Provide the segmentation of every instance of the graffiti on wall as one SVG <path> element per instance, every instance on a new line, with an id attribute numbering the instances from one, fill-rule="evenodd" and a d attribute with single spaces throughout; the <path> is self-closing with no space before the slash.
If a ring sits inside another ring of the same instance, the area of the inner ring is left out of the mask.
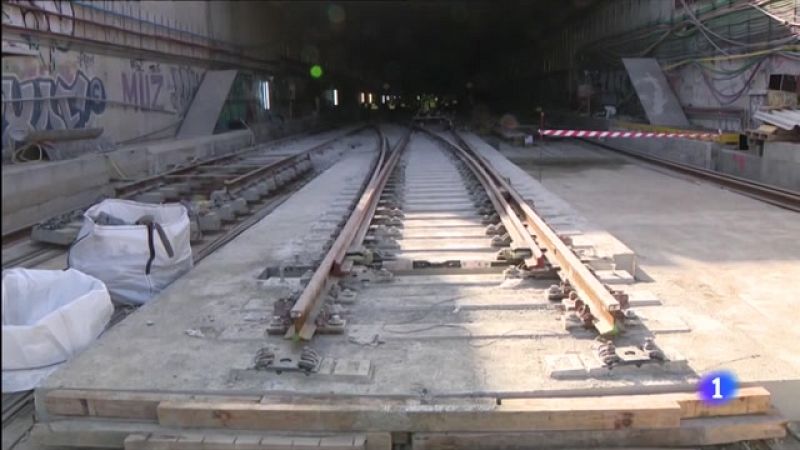
<path id="1" fill-rule="evenodd" d="M 181 114 L 187 109 L 201 80 L 201 73 L 189 66 L 168 66 L 168 74 L 165 74 L 159 63 L 146 64 L 140 60 L 131 60 L 131 69 L 121 72 L 121 81 L 123 102 L 141 109 L 171 111 Z"/>
<path id="2" fill-rule="evenodd" d="M 131 60 L 131 70 L 121 72 L 121 81 L 123 102 L 140 109 L 159 110 L 165 109 L 163 104 L 160 101 L 164 84 L 164 78 L 159 64 L 152 64 L 146 70 L 143 66 L 141 60 Z"/>
<path id="3" fill-rule="evenodd" d="M 69 80 L 60 75 L 20 80 L 15 76 L 2 76 L 2 140 L 4 145 L 12 140 L 21 142 L 29 130 L 73 129 L 83 128 L 90 124 L 94 117 L 103 114 L 106 106 L 106 91 L 103 83 L 98 77 L 91 77 L 82 71 L 77 71 L 73 79 Z"/>
<path id="4" fill-rule="evenodd" d="M 201 78 L 201 74 L 195 70 L 187 66 L 171 67 L 171 95 L 170 99 L 173 107 L 179 113 L 184 113 L 189 106 L 200 83 Z"/>
<path id="5" fill-rule="evenodd" d="M 20 0 L 16 1 L 2 2 L 2 25 L 10 25 L 31 30 L 51 33 L 55 35 L 72 36 L 75 31 L 74 17 L 75 17 L 73 6 L 70 1 L 52 0 L 37 0 L 25 1 Z M 60 40 L 54 39 L 53 42 L 56 49 L 64 51 L 68 50 L 70 44 L 68 40 Z M 39 45 L 35 38 L 23 35 L 30 48 L 38 49 Z"/>
<path id="6" fill-rule="evenodd" d="M 74 32 L 74 11 L 71 1 L 34 0 L 32 1 L 22 1 L 4 2 L 2 11 L 3 15 L 3 23 L 26 28 L 31 30 L 44 31 L 71 36 Z"/>

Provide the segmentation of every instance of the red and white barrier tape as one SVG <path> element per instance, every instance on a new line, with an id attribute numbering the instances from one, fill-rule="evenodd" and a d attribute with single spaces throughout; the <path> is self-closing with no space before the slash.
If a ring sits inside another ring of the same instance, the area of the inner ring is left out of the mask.
<path id="1" fill-rule="evenodd" d="M 699 139 L 715 139 L 720 135 L 713 133 L 698 133 L 676 132 L 657 132 L 635 131 L 610 131 L 588 130 L 573 130 L 545 129 L 540 131 L 541 135 L 554 137 L 597 138 L 676 138 Z"/>

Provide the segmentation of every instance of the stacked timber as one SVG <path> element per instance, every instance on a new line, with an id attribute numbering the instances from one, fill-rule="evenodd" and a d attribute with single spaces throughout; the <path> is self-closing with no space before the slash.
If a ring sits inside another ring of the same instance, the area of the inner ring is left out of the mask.
<path id="1" fill-rule="evenodd" d="M 740 389 L 735 398 L 723 405 L 713 406 L 705 403 L 693 392 L 587 397 L 472 399 L 448 399 L 442 403 L 423 403 L 416 399 L 335 396 L 325 397 L 262 395 L 223 396 L 111 391 L 54 390 L 37 394 L 37 400 L 43 408 L 43 421 L 34 427 L 34 437 L 49 445 L 116 447 L 130 449 L 244 449 L 263 450 L 286 449 L 391 449 L 393 444 L 407 444 L 414 450 L 450 448 L 488 449 L 626 446 L 655 447 L 716 445 L 740 441 L 783 437 L 785 433 L 785 421 L 771 406 L 770 393 L 762 387 L 749 387 Z"/>
<path id="2" fill-rule="evenodd" d="M 754 114 L 754 118 L 764 123 L 757 128 L 744 131 L 749 139 L 760 141 L 791 141 L 795 142 L 800 141 L 800 110 L 795 106 L 787 108 L 780 107 L 778 108 L 762 108 Z"/>

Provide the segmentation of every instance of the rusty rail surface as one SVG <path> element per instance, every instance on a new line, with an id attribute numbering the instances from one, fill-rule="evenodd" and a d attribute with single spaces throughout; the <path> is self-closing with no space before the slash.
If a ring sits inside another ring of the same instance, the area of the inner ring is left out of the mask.
<path id="1" fill-rule="evenodd" d="M 496 186 L 507 193 L 518 209 L 528 227 L 528 232 L 533 234 L 538 245 L 545 249 L 545 256 L 552 265 L 559 268 L 559 275 L 564 281 L 568 281 L 580 299 L 586 303 L 595 319 L 594 324 L 600 335 L 616 334 L 618 330 L 615 316 L 621 307 L 619 302 L 585 265 L 581 262 L 579 258 L 538 215 L 523 197 L 496 170 L 486 159 L 472 148 L 455 130 L 450 130 L 458 146 L 473 156 L 480 164 L 486 172 L 490 174 Z"/>
<path id="2" fill-rule="evenodd" d="M 379 138 L 379 153 L 369 181 L 363 191 L 358 203 L 322 261 L 313 274 L 310 280 L 291 309 L 289 314 L 294 323 L 287 332 L 287 337 L 297 337 L 307 340 L 311 338 L 315 331 L 314 316 L 324 300 L 324 292 L 330 287 L 332 276 L 340 269 L 344 256 L 354 241 L 364 222 L 369 223 L 371 217 L 370 212 L 374 210 L 378 202 L 382 188 L 386 183 L 398 160 L 403 148 L 398 145 L 390 157 L 386 158 L 387 151 L 382 134 L 378 128 Z"/>

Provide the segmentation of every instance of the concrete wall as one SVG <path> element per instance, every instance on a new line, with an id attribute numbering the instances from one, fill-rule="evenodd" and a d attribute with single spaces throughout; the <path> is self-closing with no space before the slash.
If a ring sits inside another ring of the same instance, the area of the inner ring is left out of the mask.
<path id="1" fill-rule="evenodd" d="M 785 142 L 765 142 L 762 156 L 756 155 L 734 150 L 720 149 L 716 159 L 716 170 L 733 175 L 800 192 L 800 144 Z"/>
<path id="2" fill-rule="evenodd" d="M 706 169 L 713 169 L 714 165 L 713 158 L 713 150 L 717 144 L 709 142 L 685 139 L 602 139 L 601 141 L 612 147 L 665 159 Z"/>
<path id="3" fill-rule="evenodd" d="M 34 2 L 13 1 L 3 2 L 3 59 L 2 63 L 3 99 L 2 145 L 4 161 L 30 131 L 99 127 L 104 130 L 100 139 L 70 144 L 59 142 L 54 144 L 62 154 L 74 154 L 75 145 L 91 149 L 173 136 L 207 69 L 232 68 L 252 74 L 251 79 L 271 79 L 272 112 L 291 119 L 310 115 L 314 109 L 314 97 L 320 94 L 304 85 L 305 77 L 287 73 L 264 58 L 275 58 L 281 49 L 277 35 L 283 28 L 276 26 L 275 7 L 254 2 L 153 1 L 73 2 L 47 0 Z M 247 91 L 248 98 L 237 98 L 236 102 L 258 103 L 258 89 Z M 265 45 L 270 38 L 274 45 Z"/>
<path id="4" fill-rule="evenodd" d="M 766 179 L 774 180 L 774 184 L 790 188 L 800 192 L 800 144 L 796 143 L 782 142 L 765 142 L 763 150 L 763 158 L 765 162 L 763 177 Z"/>
<path id="5" fill-rule="evenodd" d="M 634 93 L 620 62 L 623 57 L 653 57 L 658 59 L 692 124 L 708 128 L 737 131 L 761 125 L 750 118 L 765 101 L 768 79 L 771 74 L 800 74 L 800 62 L 785 55 L 756 53 L 746 58 L 740 55 L 754 50 L 746 45 L 770 41 L 773 48 L 790 43 L 794 32 L 790 27 L 751 7 L 746 2 L 721 0 L 686 1 L 693 15 L 700 18 L 708 28 L 725 39 L 716 38 L 713 46 L 706 35 L 698 31 L 680 0 L 610 0 L 600 2 L 549 37 L 541 47 L 543 62 L 540 66 L 528 64 L 530 73 L 525 73 L 520 78 L 533 78 L 539 89 L 537 101 L 576 108 L 579 102 L 576 95 L 578 84 L 590 84 L 595 92 L 592 102 L 600 111 L 604 102 L 617 105 L 622 113 L 644 117 L 635 96 L 628 102 L 623 101 Z M 775 0 L 763 6 L 772 14 L 795 23 L 798 10 L 796 0 Z M 738 56 L 727 61 L 718 47 Z M 525 62 L 531 58 L 530 53 L 521 52 L 519 59 Z"/>
<path id="6" fill-rule="evenodd" d="M 760 123 L 751 118 L 761 106 L 766 104 L 767 92 L 770 74 L 800 74 L 800 61 L 790 59 L 780 56 L 772 56 L 755 63 L 752 68 L 733 78 L 727 76 L 715 75 L 697 65 L 692 64 L 679 67 L 674 70 L 666 72 L 668 80 L 680 102 L 687 111 L 690 120 L 693 124 L 712 129 L 733 130 L 737 131 L 749 128 L 756 128 Z M 738 60 L 733 61 L 718 61 L 705 63 L 712 69 L 718 71 L 731 71 L 742 67 L 743 63 Z M 692 114 L 692 108 L 718 108 L 724 111 L 716 113 Z M 734 95 L 741 92 L 737 99 Z"/>
<path id="7" fill-rule="evenodd" d="M 716 143 L 686 139 L 605 139 L 600 141 L 611 147 L 661 158 L 706 169 L 713 170 L 800 192 L 800 144 L 791 142 L 765 142 L 760 157 L 755 149 L 744 151 L 728 148 Z M 548 120 L 554 127 L 595 129 L 600 130 L 616 128 L 603 119 L 561 114 L 552 114 Z"/>
<path id="8" fill-rule="evenodd" d="M 167 171 L 179 166 L 206 159 L 227 154 L 246 147 L 252 145 L 254 141 L 252 133 L 246 130 L 239 130 L 211 136 L 174 140 L 167 140 L 155 143 L 125 146 L 116 150 L 96 156 L 106 162 L 110 180 L 115 180 L 143 178 Z"/>
<path id="9" fill-rule="evenodd" d="M 154 138 L 170 136 L 190 103 L 208 65 L 200 48 L 176 42 L 175 38 L 185 41 L 207 34 L 205 18 L 209 10 L 204 2 L 83 2 L 44 1 L 40 2 L 3 2 L 3 33 L 2 90 L 3 100 L 2 145 L 4 156 L 32 130 L 52 130 L 103 127 L 103 134 L 97 142 L 82 142 L 89 148 L 104 147 L 141 137 Z M 6 48 L 13 48 L 9 55 Z"/>
<path id="10" fill-rule="evenodd" d="M 715 143 L 684 139 L 657 140 L 653 139 L 606 139 L 601 141 L 613 148 L 653 156 L 680 163 L 724 173 L 759 182 L 800 192 L 800 144 L 785 142 L 765 142 L 762 156 L 757 155 L 754 150 L 744 151 L 725 148 Z"/>
<path id="11" fill-rule="evenodd" d="M 97 127 L 103 128 L 103 144 L 114 144 L 145 136 L 152 138 L 172 135 L 192 100 L 205 71 L 204 67 L 90 53 L 75 49 L 62 49 L 42 45 L 38 50 L 38 57 L 12 56 L 3 58 L 2 65 L 3 120 L 2 125 L 2 145 L 5 154 L 16 142 L 23 141 L 28 132 L 34 130 L 75 129 Z"/>
<path id="12" fill-rule="evenodd" d="M 105 161 L 96 154 L 70 160 L 26 165 L 2 166 L 2 234 L 22 228 L 42 220 L 94 202 L 99 198 L 111 193 L 108 170 Z"/>

